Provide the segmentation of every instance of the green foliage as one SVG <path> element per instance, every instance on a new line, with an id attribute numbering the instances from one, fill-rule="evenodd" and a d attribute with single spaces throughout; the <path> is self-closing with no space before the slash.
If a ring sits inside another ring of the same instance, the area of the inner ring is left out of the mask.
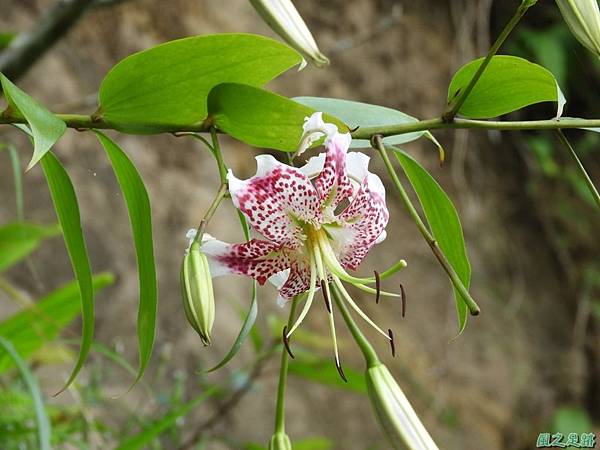
<path id="1" fill-rule="evenodd" d="M 46 177 L 54 205 L 55 210 L 63 231 L 64 240 L 70 257 L 75 276 L 78 282 L 81 297 L 82 317 L 82 332 L 80 352 L 77 362 L 63 390 L 74 380 L 83 365 L 88 354 L 92 343 L 94 330 L 94 296 L 91 270 L 82 229 L 78 203 L 72 183 L 64 168 L 52 152 L 48 152 L 41 160 L 42 168 Z"/>
<path id="2" fill-rule="evenodd" d="M 561 432 L 565 437 L 570 433 L 575 433 L 579 434 L 592 432 L 593 428 L 593 424 L 589 416 L 584 409 L 568 407 L 557 408 L 554 414 L 551 425 L 551 432 Z"/>
<path id="3" fill-rule="evenodd" d="M 9 46 L 10 44 L 16 36 L 14 33 L 7 33 L 3 32 L 5 33 L 0 33 L 0 50 L 5 48 Z"/>
<path id="4" fill-rule="evenodd" d="M 329 114 L 340 119 L 352 130 L 359 127 L 382 126 L 418 122 L 418 119 L 397 110 L 381 106 L 346 100 L 329 98 L 313 97 L 296 97 L 294 100 L 304 105 Z M 426 131 L 410 133 L 394 136 L 386 137 L 382 140 L 386 145 L 402 144 L 414 141 L 424 136 L 431 140 L 441 149 L 440 145 L 430 132 Z M 351 148 L 364 148 L 371 147 L 370 141 L 363 139 L 352 139 Z"/>
<path id="5" fill-rule="evenodd" d="M 512 56 L 494 56 L 481 77 L 460 109 L 458 113 L 468 118 L 481 119 L 496 117 L 536 103 L 551 101 L 558 101 L 560 114 L 564 99 L 555 79 L 551 72 L 540 66 L 524 59 Z M 450 84 L 448 92 L 448 102 L 452 101 L 468 84 L 484 59 L 481 58 L 470 62 L 457 71 Z"/>
<path id="6" fill-rule="evenodd" d="M 21 356 L 27 358 L 46 344 L 54 340 L 69 323 L 76 317 L 80 310 L 81 297 L 78 284 L 74 281 L 61 287 L 42 298 L 35 304 L 18 312 L 12 316 L 0 322 L 0 335 L 11 341 Z M 93 277 L 93 289 L 98 291 L 113 283 L 114 279 L 110 273 L 103 273 Z M 0 358 L 0 375 L 12 365 L 8 358 Z"/>
<path id="7" fill-rule="evenodd" d="M 290 152 L 296 151 L 302 135 L 302 129 L 304 118 L 313 114 L 315 110 L 282 96 L 256 87 L 234 83 L 225 83 L 217 86 L 210 92 L 208 100 L 209 119 L 220 129 L 233 137 L 250 145 L 265 148 L 270 148 Z M 342 132 L 347 130 L 346 125 L 333 117 L 325 115 L 324 120 L 337 124 Z"/>
<path id="8" fill-rule="evenodd" d="M 57 225 L 41 225 L 25 222 L 15 222 L 0 226 L 0 271 L 5 270 L 18 262 L 27 256 L 36 249 L 43 240 L 60 234 L 62 229 Z"/>
<path id="9" fill-rule="evenodd" d="M 165 43 L 156 47 L 131 55 L 113 67 L 102 82 L 99 93 L 101 115 L 108 123 L 113 123 L 122 131 L 141 133 L 151 133 L 197 123 L 205 118 L 207 112 L 206 101 L 209 91 L 219 83 L 234 82 L 261 86 L 302 61 L 301 56 L 293 49 L 269 38 L 246 34 L 218 34 L 185 38 Z"/>
<path id="10" fill-rule="evenodd" d="M 366 394 L 367 390 L 363 374 L 351 368 L 344 367 L 344 372 L 349 382 L 345 382 L 341 379 L 336 367 L 330 359 L 324 359 L 312 357 L 309 353 L 303 352 L 297 352 L 297 358 L 290 360 L 289 367 L 289 372 L 294 375 L 311 381 L 362 394 Z"/>
<path id="11" fill-rule="evenodd" d="M 44 107 L 35 101 L 28 95 L 20 89 L 9 80 L 4 75 L 0 73 L 0 83 L 11 108 L 25 118 L 30 128 L 34 145 L 34 152 L 31 160 L 28 165 L 27 170 L 31 168 L 44 156 L 63 134 L 66 128 L 66 124 L 61 120 L 57 118 Z"/>
<path id="12" fill-rule="evenodd" d="M 4 350 L 11 357 L 18 368 L 21 375 L 28 389 L 33 400 L 37 424 L 39 446 L 40 450 L 51 450 L 50 440 L 51 434 L 51 425 L 46 413 L 41 393 L 38 386 L 35 378 L 29 369 L 26 363 L 19 354 L 11 342 L 0 335 L 0 345 Z"/>
<path id="13" fill-rule="evenodd" d="M 152 354 L 155 334 L 157 303 L 157 284 L 152 235 L 152 223 L 150 201 L 143 182 L 136 168 L 119 146 L 100 132 L 96 131 L 96 135 L 104 148 L 109 158 L 126 202 L 134 239 L 138 267 L 139 285 L 140 292 L 137 325 L 140 359 L 140 366 L 136 382 L 142 377 Z"/>
<path id="14" fill-rule="evenodd" d="M 149 424 L 139 433 L 127 439 L 118 446 L 116 450 L 137 450 L 144 449 L 159 436 L 173 426 L 177 420 L 191 412 L 197 406 L 218 392 L 217 388 L 209 388 L 203 393 L 179 408 L 169 413 L 159 420 Z"/>
<path id="15" fill-rule="evenodd" d="M 464 238 L 459 218 L 455 208 L 450 199 L 433 177 L 411 157 L 399 149 L 395 154 L 406 175 L 418 197 L 431 231 L 439 246 L 465 287 L 469 288 L 471 273 L 471 268 L 466 251 Z M 468 308 L 459 291 L 455 287 L 454 292 L 458 316 L 459 332 L 463 331 L 466 325 L 468 313 Z"/>
<path id="16" fill-rule="evenodd" d="M 5 149 L 9 153 L 13 175 L 14 180 L 15 196 L 16 205 L 17 217 L 20 221 L 24 220 L 24 211 L 23 188 L 19 155 L 15 147 L 11 145 L 4 146 L 3 144 L 0 144 L 0 150 Z"/>

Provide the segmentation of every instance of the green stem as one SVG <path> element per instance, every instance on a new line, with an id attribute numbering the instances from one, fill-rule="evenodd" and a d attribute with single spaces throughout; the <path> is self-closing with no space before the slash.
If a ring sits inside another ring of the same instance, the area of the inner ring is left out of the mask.
<path id="1" fill-rule="evenodd" d="M 212 146 L 217 163 L 219 171 L 220 177 L 222 183 L 227 183 L 227 167 L 224 162 L 220 148 L 220 145 L 218 140 L 217 131 L 215 127 L 211 127 L 210 132 L 212 140 Z"/>
<path id="2" fill-rule="evenodd" d="M 434 237 L 425 224 L 411 201 L 402 184 L 390 160 L 385 147 L 380 136 L 376 136 L 373 140 L 373 146 L 378 150 L 381 155 L 387 170 L 400 196 L 403 203 L 420 232 L 430 247 L 436 258 L 449 277 L 451 282 L 461 295 L 471 314 L 476 315 L 480 313 L 480 308 L 472 297 L 443 253 Z"/>
<path id="3" fill-rule="evenodd" d="M 481 77 L 494 56 L 512 31 L 527 11 L 536 1 L 524 0 L 518 8 L 514 15 L 502 31 L 489 50 L 487 55 L 465 89 L 454 100 L 450 102 L 442 117 L 445 122 L 451 122 L 454 118 L 472 91 L 474 87 Z"/>
<path id="4" fill-rule="evenodd" d="M 374 349 L 351 316 L 345 304 L 341 298 L 337 287 L 333 283 L 331 286 L 331 292 L 340 311 L 352 335 L 364 356 L 368 368 L 374 367 L 381 363 Z"/>
<path id="5" fill-rule="evenodd" d="M 565 134 L 560 130 L 556 130 L 556 134 L 559 140 L 564 147 L 568 150 L 570 155 L 574 161 L 578 168 L 580 173 L 584 179 L 589 190 L 593 197 L 595 201 L 597 206 L 600 207 L 600 196 L 594 184 L 577 155 L 574 149 L 566 138 Z"/>
<path id="6" fill-rule="evenodd" d="M 200 223 L 195 237 L 193 242 L 202 242 L 202 237 L 204 233 L 206 227 L 208 223 L 212 218 L 214 214 L 218 208 L 226 193 L 228 188 L 227 183 L 222 183 L 209 208 L 203 217 Z"/>
<path id="7" fill-rule="evenodd" d="M 450 123 L 446 123 L 440 118 L 435 118 L 406 123 L 367 127 L 361 127 L 351 133 L 354 139 L 371 139 L 374 135 L 391 136 L 436 129 L 484 129 L 505 131 L 512 130 L 544 130 L 590 128 L 600 128 L 600 119 L 586 119 L 570 118 L 529 121 L 498 121 L 463 119 L 458 118 Z M 81 130 L 98 129 L 120 129 L 121 125 L 117 123 L 107 123 L 102 120 L 93 120 L 90 115 L 56 114 L 55 116 L 65 122 L 68 127 Z M 157 133 L 187 133 L 210 132 L 212 126 L 202 123 L 187 125 L 173 125 L 167 128 L 158 124 L 147 123 L 148 128 L 156 125 Z M 12 115 L 9 111 L 0 115 L 0 124 L 10 124 L 27 123 L 24 118 Z"/>
<path id="8" fill-rule="evenodd" d="M 275 433 L 285 433 L 285 396 L 287 381 L 289 358 L 288 352 L 284 346 L 282 350 L 278 388 L 277 395 L 275 421 Z M 289 329 L 293 325 L 298 301 L 298 296 L 293 299 L 288 320 L 287 327 Z"/>

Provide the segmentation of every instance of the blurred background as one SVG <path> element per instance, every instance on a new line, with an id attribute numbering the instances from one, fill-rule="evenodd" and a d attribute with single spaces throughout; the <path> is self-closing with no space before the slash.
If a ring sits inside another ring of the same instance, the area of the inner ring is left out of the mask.
<path id="1" fill-rule="evenodd" d="M 439 169 L 436 149 L 424 139 L 405 148 L 430 170 L 453 199 L 460 214 L 473 269 L 472 292 L 483 311 L 457 339 L 455 306 L 448 280 L 390 189 L 388 239 L 372 251 L 362 268 L 382 268 L 403 257 L 410 265 L 399 275 L 408 295 L 407 316 L 402 320 L 398 304 L 383 302 L 377 306 L 353 292 L 377 322 L 394 327 L 397 355 L 392 360 L 386 342 L 365 329 L 441 448 L 467 450 L 534 449 L 539 432 L 600 432 L 600 217 L 571 161 L 551 133 L 505 133 L 463 130 L 434 133 L 447 150 L 447 163 Z M 138 289 L 135 258 L 127 212 L 113 173 L 98 143 L 88 134 L 69 129 L 55 149 L 71 175 L 78 195 L 93 270 L 113 272 L 116 282 L 97 294 L 97 346 L 74 386 L 57 397 L 51 397 L 65 382 L 76 356 L 80 325 L 75 320 L 61 337 L 27 357 L 47 400 L 56 448 L 107 449 L 178 410 L 213 384 L 222 390 L 177 420 L 146 448 L 185 449 L 260 449 L 272 435 L 279 356 L 268 351 L 288 314 L 275 305 L 275 290 L 260 289 L 257 329 L 235 360 L 221 370 L 207 375 L 200 371 L 219 361 L 236 337 L 250 299 L 248 280 L 235 277 L 216 279 L 217 311 L 212 347 L 205 348 L 186 321 L 180 300 L 179 271 L 187 230 L 197 225 L 218 187 L 218 175 L 209 153 L 190 137 L 113 135 L 137 164 L 152 200 L 159 288 L 157 341 L 151 366 L 141 383 L 124 395 L 134 378 L 126 366 L 137 364 L 136 322 Z M 454 71 L 464 63 L 482 55 L 521 2 L 514 0 L 395 1 L 387 0 L 305 1 L 295 3 L 332 65 L 324 69 L 291 70 L 268 87 L 287 96 L 305 95 L 343 98 L 388 106 L 421 118 L 439 117 L 445 103 L 447 85 Z M 15 80 L 26 91 L 54 112 L 93 113 L 97 88 L 105 73 L 124 56 L 168 40 L 207 33 L 246 32 L 274 36 L 245 0 L 99 0 L 50 49 Z M 292 365 L 287 407 L 287 433 L 305 449 L 375 450 L 388 448 L 379 433 L 361 382 L 362 359 L 348 333 L 341 327 L 342 357 L 351 382 L 343 386 L 332 363 L 326 315 L 315 307 L 293 344 L 301 354 Z M 501 51 L 530 59 L 553 71 L 568 99 L 565 115 L 598 118 L 600 64 L 569 34 L 553 1 L 546 0 L 531 9 Z M 0 321 L 17 312 L 22 304 L 41 297 L 74 278 L 61 237 L 46 240 L 30 258 L 0 275 Z M 37 448 L 33 410 L 24 385 L 10 368 L 0 371 L 0 449 Z M 54 0 L 0 0 L 0 32 L 6 42 L 14 34 L 37 28 Z M 26 219 L 46 225 L 56 220 L 43 174 L 38 166 L 23 176 Z M 0 152 L 0 224 L 14 221 L 17 213 L 9 153 Z M 593 179 L 600 180 L 600 134 L 567 132 Z M 226 138 L 222 143 L 226 161 L 240 179 L 253 175 L 255 150 Z M 225 205 L 207 230 L 230 243 L 242 240 L 233 207 Z M 15 145 L 23 162 L 29 159 L 30 145 L 15 129 L 0 127 L 0 142 Z M 515 120 L 553 117 L 553 105 L 539 105 L 509 116 Z M 391 187 L 376 154 L 371 165 Z"/>

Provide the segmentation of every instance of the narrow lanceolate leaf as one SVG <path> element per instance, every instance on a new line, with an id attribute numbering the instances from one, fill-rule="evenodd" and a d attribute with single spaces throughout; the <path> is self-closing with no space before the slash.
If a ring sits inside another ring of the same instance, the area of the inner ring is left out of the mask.
<path id="1" fill-rule="evenodd" d="M 302 61 L 300 54 L 286 45 L 269 38 L 247 34 L 218 34 L 185 38 L 165 43 L 127 57 L 113 68 L 102 81 L 99 92 L 100 106 L 99 115 L 122 131 L 144 133 L 160 132 L 200 122 L 207 116 L 206 100 L 209 92 L 215 85 L 224 82 L 237 82 L 257 86 L 261 86 Z"/>
<path id="2" fill-rule="evenodd" d="M 252 295 L 251 304 L 240 331 L 231 348 L 222 360 L 215 366 L 208 370 L 209 373 L 216 370 L 227 364 L 238 352 L 247 337 L 250 333 L 253 327 L 257 317 L 258 312 L 257 291 L 256 284 L 253 280 L 252 287 Z"/>
<path id="3" fill-rule="evenodd" d="M 61 392 L 71 384 L 81 369 L 86 359 L 92 344 L 94 329 L 94 296 L 91 270 L 82 229 L 78 203 L 72 183 L 66 171 L 60 162 L 52 152 L 48 152 L 41 160 L 42 167 L 47 180 L 56 213 L 62 228 L 64 240 L 70 257 L 74 273 L 79 285 L 81 300 L 82 322 L 82 333 L 80 350 L 77 362 L 69 378 Z"/>
<path id="4" fill-rule="evenodd" d="M 57 338 L 63 329 L 70 324 L 80 311 L 81 299 L 79 287 L 76 281 L 61 287 L 42 298 L 33 305 L 20 311 L 0 322 L 0 335 L 11 341 L 21 356 L 27 358 L 41 348 L 45 344 Z M 115 279 L 110 273 L 101 273 L 93 278 L 93 286 L 95 293 L 113 283 Z M 0 357 L 0 375 L 11 366 L 11 359 Z"/>
<path id="5" fill-rule="evenodd" d="M 495 117 L 541 102 L 558 102 L 557 118 L 561 116 L 563 107 L 566 101 L 552 73 L 543 67 L 521 58 L 510 56 L 494 56 L 462 106 L 458 112 L 465 117 L 476 119 L 482 119 Z M 448 102 L 451 103 L 469 83 L 483 61 L 483 57 L 470 62 L 458 70 L 451 81 L 448 92 Z"/>
<path id="6" fill-rule="evenodd" d="M 14 361 L 19 370 L 22 378 L 29 391 L 33 401 L 35 412 L 37 425 L 39 448 L 42 450 L 51 450 L 51 426 L 44 405 L 43 398 L 35 378 L 29 369 L 26 363 L 16 350 L 10 341 L 0 335 L 0 346 Z"/>
<path id="7" fill-rule="evenodd" d="M 41 225 L 24 222 L 15 222 L 0 226 L 0 272 L 7 269 L 27 256 L 37 248 L 44 239 L 59 235 L 61 231 L 59 225 Z"/>
<path id="8" fill-rule="evenodd" d="M 179 419 L 191 412 L 197 406 L 218 392 L 217 388 L 213 387 L 206 390 L 205 392 L 179 408 L 172 411 L 161 419 L 147 425 L 144 428 L 141 432 L 127 439 L 118 446 L 115 450 L 137 450 L 149 448 L 152 442 L 163 433 L 171 429 Z"/>
<path id="9" fill-rule="evenodd" d="M 152 223 L 150 201 L 144 184 L 136 168 L 119 146 L 102 133 L 96 131 L 96 135 L 104 148 L 110 160 L 127 205 L 135 246 L 138 268 L 140 294 L 137 323 L 137 328 L 140 359 L 139 371 L 136 382 L 142 377 L 151 357 L 155 335 L 157 304 L 157 284 L 152 235 Z"/>
<path id="10" fill-rule="evenodd" d="M 468 289 L 470 284 L 471 268 L 467 254 L 461 224 L 456 209 L 447 195 L 433 177 L 411 157 L 398 149 L 395 154 L 409 181 L 416 192 L 431 231 L 442 251 L 464 285 Z M 469 311 L 458 290 L 454 289 L 460 333 L 465 328 Z"/>
<path id="11" fill-rule="evenodd" d="M 24 119 L 28 122 L 32 135 L 34 146 L 34 152 L 31 160 L 28 165 L 27 170 L 34 166 L 50 149 L 58 140 L 63 134 L 66 128 L 66 124 L 61 120 L 57 118 L 44 107 L 38 103 L 4 76 L 0 72 L 0 83 L 11 109 L 22 115 Z"/>
<path id="12" fill-rule="evenodd" d="M 314 109 L 277 94 L 258 88 L 246 85 L 234 83 L 225 83 L 217 86 L 210 92 L 208 99 L 208 106 L 209 120 L 221 130 L 235 138 L 255 147 L 270 148 L 290 152 L 296 151 L 301 138 L 304 119 L 314 113 Z M 324 118 L 326 122 L 335 123 L 342 133 L 348 131 L 347 126 L 339 120 L 325 113 Z"/>

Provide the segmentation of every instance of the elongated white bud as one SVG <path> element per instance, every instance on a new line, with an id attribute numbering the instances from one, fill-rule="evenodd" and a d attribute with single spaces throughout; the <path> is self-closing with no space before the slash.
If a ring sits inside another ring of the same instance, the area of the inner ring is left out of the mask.
<path id="1" fill-rule="evenodd" d="M 329 64 L 329 60 L 320 52 L 313 36 L 300 15 L 290 0 L 250 0 L 250 2 L 258 13 L 269 26 L 290 45 L 298 51 L 305 57 L 312 61 L 318 68 Z"/>
<path id="2" fill-rule="evenodd" d="M 600 57 L 600 11 L 597 0 L 555 0 L 566 23 L 573 34 L 582 44 L 599 57 Z"/>
<path id="3" fill-rule="evenodd" d="M 438 450 L 438 448 L 418 417 L 408 400 L 386 366 L 380 363 L 366 370 L 366 379 L 368 392 L 375 414 L 382 429 L 389 442 L 395 450 Z"/>
<path id="4" fill-rule="evenodd" d="M 210 333 L 213 325 L 215 312 L 215 305 L 212 279 L 206 255 L 200 249 L 200 244 L 197 242 L 193 242 L 183 259 L 181 270 L 181 285 L 184 309 L 188 321 L 199 335 L 204 345 L 210 345 Z"/>

